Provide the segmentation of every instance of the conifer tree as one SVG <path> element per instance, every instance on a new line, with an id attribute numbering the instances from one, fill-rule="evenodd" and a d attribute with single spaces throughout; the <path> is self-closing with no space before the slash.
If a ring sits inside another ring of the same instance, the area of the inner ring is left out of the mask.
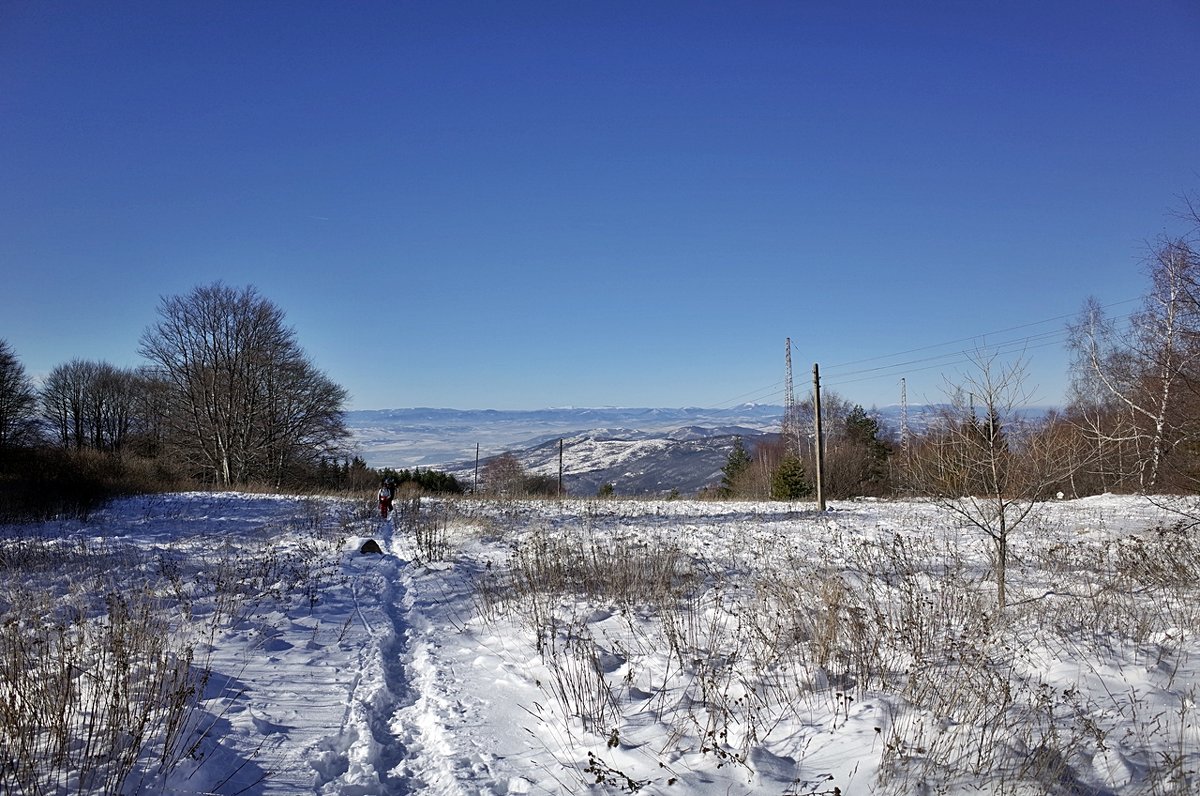
<path id="1" fill-rule="evenodd" d="M 751 459 L 743 444 L 741 437 L 736 437 L 726 463 L 722 470 L 723 475 L 719 492 L 724 497 L 732 497 L 737 494 L 739 487 L 739 480 L 748 470 L 751 464 Z"/>
<path id="2" fill-rule="evenodd" d="M 857 477 L 856 492 L 874 494 L 885 488 L 888 475 L 887 461 L 891 451 L 888 444 L 879 437 L 880 429 L 878 421 L 866 412 L 861 405 L 855 405 L 847 415 L 844 423 L 847 442 L 853 447 L 861 451 L 861 463 Z"/>
<path id="3" fill-rule="evenodd" d="M 811 491 L 805 468 L 801 459 L 794 454 L 788 454 L 783 459 L 772 475 L 771 484 L 771 499 L 784 501 L 797 500 L 808 496 Z"/>

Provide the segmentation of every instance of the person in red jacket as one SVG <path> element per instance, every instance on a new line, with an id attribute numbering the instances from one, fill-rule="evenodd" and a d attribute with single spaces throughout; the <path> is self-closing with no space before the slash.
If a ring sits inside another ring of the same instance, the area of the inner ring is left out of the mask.
<path id="1" fill-rule="evenodd" d="M 391 510 L 394 496 L 394 491 L 391 485 L 385 481 L 381 486 L 378 493 L 379 504 L 381 517 L 386 519 Z"/>

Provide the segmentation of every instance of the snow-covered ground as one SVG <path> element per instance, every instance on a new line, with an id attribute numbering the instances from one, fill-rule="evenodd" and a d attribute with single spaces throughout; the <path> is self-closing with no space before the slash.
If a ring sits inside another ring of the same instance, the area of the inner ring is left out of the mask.
<path id="1" fill-rule="evenodd" d="M 363 500 L 191 493 L 121 500 L 88 520 L 4 529 L 1 658 L 39 623 L 112 622 L 112 609 L 146 592 L 174 647 L 161 660 L 187 660 L 195 684 L 186 742 L 165 756 L 149 741 L 123 787 L 126 792 L 284 794 L 518 794 L 522 793 L 773 794 L 967 793 L 1182 794 L 1200 789 L 1200 733 L 1195 709 L 1200 673 L 1200 544 L 1192 531 L 1166 530 L 1178 517 L 1142 498 L 1107 496 L 1048 504 L 1012 533 L 1006 610 L 997 611 L 994 559 L 983 536 L 924 502 L 859 501 L 833 504 L 823 515 L 806 504 L 677 501 L 425 502 L 383 522 Z M 9 717 L 3 784 L 11 791 L 21 756 Z M 78 776 L 67 771 L 42 792 L 79 791 Z M 16 619 L 41 594 L 55 607 Z M 100 680 L 80 664 L 66 682 Z M 135 665 L 123 682 L 129 691 L 147 674 Z M 6 704 L 24 704 L 9 681 Z M 359 552 L 369 538 L 383 553 Z"/>

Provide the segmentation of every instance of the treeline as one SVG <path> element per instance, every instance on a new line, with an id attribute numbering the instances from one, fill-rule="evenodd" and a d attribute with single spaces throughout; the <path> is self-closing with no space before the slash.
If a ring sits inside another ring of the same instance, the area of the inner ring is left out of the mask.
<path id="1" fill-rule="evenodd" d="M 514 454 L 506 452 L 485 462 L 480 473 L 482 483 L 478 485 L 478 493 L 485 496 L 513 498 L 530 497 L 553 497 L 561 495 L 558 479 L 548 476 L 529 473 Z"/>
<path id="2" fill-rule="evenodd" d="M 382 480 L 394 486 L 401 495 L 414 491 L 425 493 L 450 495 L 466 493 L 467 489 L 455 476 L 438 470 L 417 468 L 396 470 L 389 468 L 385 468 L 379 472 Z"/>
<path id="3" fill-rule="evenodd" d="M 65 506 L 77 504 L 80 511 L 112 494 L 189 486 L 227 488 L 257 486 L 279 489 L 367 489 L 378 477 L 359 459 L 348 458 L 343 444 L 348 434 L 343 421 L 346 392 L 309 361 L 280 309 L 251 287 L 237 289 L 218 283 L 196 288 L 187 295 L 162 298 L 157 319 L 143 334 L 137 348 L 148 364 L 138 368 L 123 368 L 104 362 L 75 359 L 57 366 L 36 386 L 8 342 L 0 339 L 0 514 L 15 517 L 57 513 Z"/>
<path id="4" fill-rule="evenodd" d="M 253 485 L 276 489 L 368 489 L 383 476 L 345 453 L 344 391 L 308 360 L 280 309 L 249 287 L 238 290 L 218 283 L 160 301 L 157 320 L 143 333 L 137 349 L 149 364 L 133 369 L 74 359 L 57 367 L 36 387 L 6 341 L 0 339 L 0 514 L 28 515 L 41 504 L 48 513 L 76 496 L 184 486 L 232 488 Z M 975 351 L 973 368 L 948 390 L 946 409 L 915 433 L 885 427 L 863 407 L 828 391 L 822 397 L 823 495 L 829 498 L 900 495 L 950 496 L 985 495 L 996 501 L 1119 492 L 1195 493 L 1200 485 L 1200 214 L 1194 202 L 1184 200 L 1185 232 L 1153 241 L 1143 264 L 1150 285 L 1134 313 L 1113 318 L 1092 298 L 1069 327 L 1072 389 L 1062 410 L 1031 419 L 1022 411 L 1030 404 L 1024 361 L 1002 362 L 989 350 Z M 796 500 L 813 494 L 816 468 L 811 403 L 798 404 L 777 438 L 733 446 L 720 481 L 703 493 L 709 497 Z M 557 479 L 526 473 L 514 456 L 507 454 L 485 464 L 481 494 L 553 497 L 561 492 Z M 434 470 L 391 473 L 401 483 L 444 494 L 466 491 L 456 479 Z"/>
<path id="5" fill-rule="evenodd" d="M 811 497 L 815 491 L 816 468 L 812 426 L 813 407 L 810 399 L 797 404 L 796 413 L 779 436 L 756 439 L 749 448 L 741 438 L 736 439 L 722 472 L 721 481 L 702 492 L 702 497 L 768 500 L 797 500 Z M 862 496 L 884 496 L 896 493 L 890 465 L 897 446 L 879 420 L 857 405 L 828 390 L 822 397 L 822 420 L 824 436 L 823 483 L 825 498 L 842 498 Z"/>

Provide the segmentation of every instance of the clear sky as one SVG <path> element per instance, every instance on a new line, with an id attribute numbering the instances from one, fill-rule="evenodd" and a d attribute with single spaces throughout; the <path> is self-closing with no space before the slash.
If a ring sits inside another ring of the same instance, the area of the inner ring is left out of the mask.
<path id="1" fill-rule="evenodd" d="M 159 298 L 216 281 L 255 287 L 283 309 L 312 360 L 352 394 L 351 407 L 727 406 L 743 400 L 782 403 L 785 339 L 791 337 L 798 393 L 820 361 L 827 385 L 863 405 L 898 403 L 901 376 L 911 401 L 942 399 L 942 373 L 953 377 L 963 348 L 1028 339 L 1031 384 L 1046 404 L 1061 401 L 1067 379 L 1062 326 L 1090 294 L 1122 313 L 1147 288 L 1140 266 L 1148 241 L 1175 228 L 1169 212 L 1200 187 L 1200 5 L 1193 0 L 929 2 L 136 2 L 4 2 L 0 15 L 0 332 L 35 376 L 75 357 L 136 366 L 139 335 L 155 318 Z"/>

